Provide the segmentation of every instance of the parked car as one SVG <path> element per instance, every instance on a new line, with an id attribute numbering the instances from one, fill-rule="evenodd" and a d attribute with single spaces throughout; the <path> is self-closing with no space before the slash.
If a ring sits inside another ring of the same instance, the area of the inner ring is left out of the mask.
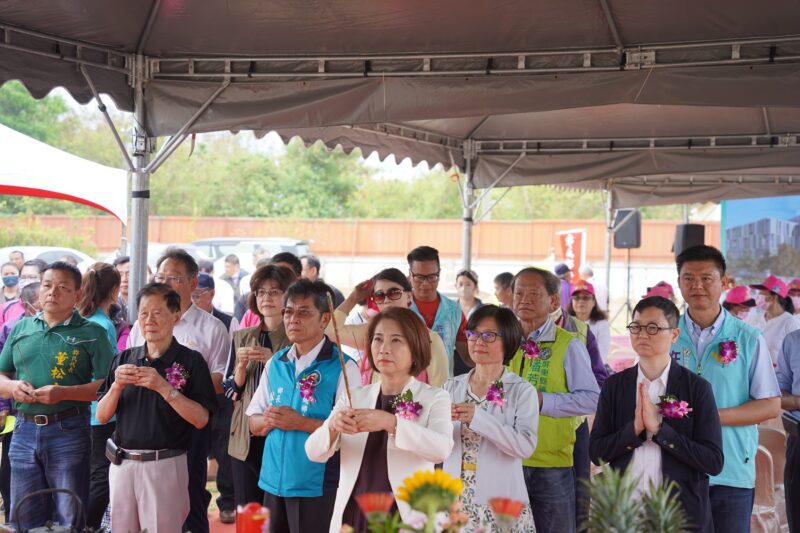
<path id="1" fill-rule="evenodd" d="M 267 250 L 271 256 L 281 252 L 290 252 L 299 257 L 310 253 L 309 241 L 285 237 L 247 238 L 243 237 L 222 237 L 220 238 L 207 238 L 191 242 L 213 259 L 215 270 L 215 275 L 219 276 L 224 273 L 224 258 L 230 254 L 235 254 L 239 259 L 241 268 L 251 273 L 254 272 L 253 255 L 258 246 Z"/>
<path id="2" fill-rule="evenodd" d="M 13 246 L 0 248 L 0 264 L 9 260 L 9 254 L 13 251 L 20 251 L 24 254 L 25 260 L 37 258 L 42 260 L 49 264 L 59 260 L 63 257 L 68 256 L 73 258 L 77 263 L 78 268 L 83 274 L 96 260 L 81 251 L 70 248 L 53 246 L 26 246 Z"/>

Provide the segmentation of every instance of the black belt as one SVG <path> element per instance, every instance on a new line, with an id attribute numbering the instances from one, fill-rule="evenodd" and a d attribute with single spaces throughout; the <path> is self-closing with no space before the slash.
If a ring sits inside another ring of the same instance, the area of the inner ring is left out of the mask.
<path id="1" fill-rule="evenodd" d="M 88 410 L 86 407 L 74 407 L 55 413 L 47 414 L 29 415 L 19 412 L 18 414 L 25 422 L 33 422 L 38 426 L 46 426 L 52 423 L 76 416 L 86 414 Z"/>
<path id="2" fill-rule="evenodd" d="M 120 459 L 125 460 L 130 460 L 144 462 L 161 460 L 179 456 L 185 454 L 185 450 L 172 449 L 160 450 L 149 452 L 131 452 L 120 449 Z"/>

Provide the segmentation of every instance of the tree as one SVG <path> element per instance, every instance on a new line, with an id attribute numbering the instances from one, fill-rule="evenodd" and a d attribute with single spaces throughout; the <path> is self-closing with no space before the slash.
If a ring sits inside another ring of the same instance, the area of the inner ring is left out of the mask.
<path id="1" fill-rule="evenodd" d="M 49 144 L 60 138 L 63 128 L 62 119 L 69 109 L 62 96 L 50 95 L 37 102 L 19 81 L 10 81 L 0 87 L 0 123 L 27 135 Z"/>

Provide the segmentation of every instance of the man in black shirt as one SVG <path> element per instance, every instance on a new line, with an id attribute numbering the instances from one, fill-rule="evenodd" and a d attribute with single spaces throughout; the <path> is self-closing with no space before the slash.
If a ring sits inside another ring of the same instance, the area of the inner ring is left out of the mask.
<path id="1" fill-rule="evenodd" d="M 178 343 L 172 335 L 174 326 L 180 318 L 180 296 L 169 285 L 152 283 L 145 286 L 137 295 L 138 323 L 145 341 L 144 345 L 126 350 L 116 357 L 98 394 L 97 418 L 103 424 L 116 414 L 117 428 L 106 449 L 113 463 L 109 473 L 112 531 L 179 531 L 189 513 L 188 472 L 186 454 L 193 430 L 205 427 L 216 406 L 215 392 L 208 367 L 200 354 Z"/>

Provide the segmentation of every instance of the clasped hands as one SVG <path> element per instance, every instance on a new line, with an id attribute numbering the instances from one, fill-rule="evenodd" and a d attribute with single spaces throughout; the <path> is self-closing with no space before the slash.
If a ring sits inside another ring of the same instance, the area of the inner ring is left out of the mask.
<path id="1" fill-rule="evenodd" d="M 28 381 L 17 381 L 12 393 L 14 400 L 21 403 L 37 403 L 50 405 L 58 403 L 63 400 L 63 396 L 64 388 L 58 385 L 47 385 L 35 389 Z"/>
<path id="2" fill-rule="evenodd" d="M 236 352 L 236 356 L 237 366 L 241 368 L 246 368 L 249 362 L 260 363 L 266 363 L 273 353 L 269 348 L 258 346 L 248 346 L 239 348 Z"/>
<path id="3" fill-rule="evenodd" d="M 115 371 L 115 379 L 114 386 L 124 389 L 125 386 L 132 385 L 149 389 L 164 395 L 170 392 L 172 387 L 158 372 L 154 367 L 142 367 L 131 364 L 125 364 L 118 367 Z"/>
<path id="4" fill-rule="evenodd" d="M 636 435 L 640 435 L 645 429 L 652 434 L 656 434 L 660 428 L 659 415 L 658 408 L 651 402 L 647 387 L 644 383 L 640 383 L 638 389 L 638 403 L 636 407 L 634 421 L 634 430 Z"/>
<path id="5" fill-rule="evenodd" d="M 451 405 L 451 417 L 452 421 L 456 421 L 468 424 L 471 423 L 475 412 L 475 403 L 464 402 L 466 403 L 455 403 Z"/>
<path id="6" fill-rule="evenodd" d="M 334 431 L 350 435 L 362 432 L 371 432 L 386 431 L 389 433 L 394 433 L 396 428 L 397 419 L 395 415 L 382 410 L 372 409 L 358 409 L 346 408 L 335 413 L 331 421 L 331 427 Z"/>

